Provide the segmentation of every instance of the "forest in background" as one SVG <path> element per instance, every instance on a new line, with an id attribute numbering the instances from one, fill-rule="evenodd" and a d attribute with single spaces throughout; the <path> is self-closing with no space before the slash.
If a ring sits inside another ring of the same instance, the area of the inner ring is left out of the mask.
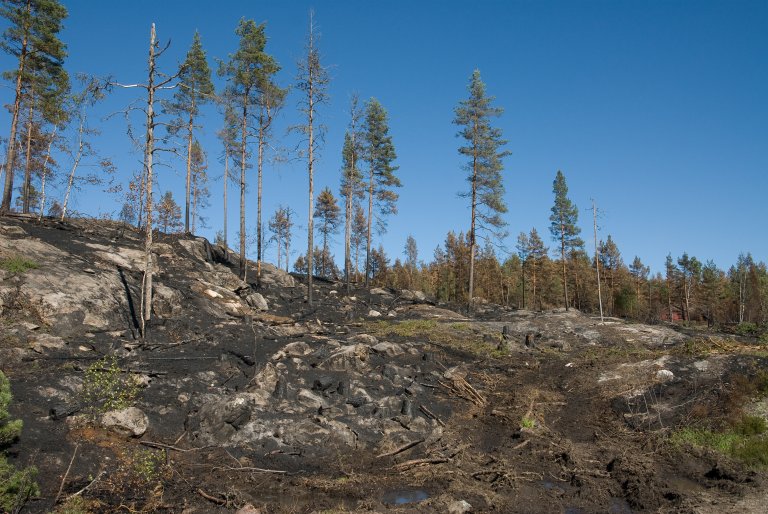
<path id="1" fill-rule="evenodd" d="M 304 273 L 309 266 L 317 276 L 375 285 L 424 290 L 442 301 L 476 304 L 481 301 L 534 310 L 562 307 L 639 319 L 738 324 L 743 333 L 757 332 L 768 319 L 768 272 L 765 264 L 744 253 L 725 271 L 710 261 L 685 254 L 667 257 L 662 273 L 651 274 L 649 266 L 636 256 L 626 262 L 612 237 L 595 242 L 596 252 L 589 251 L 577 224 L 579 212 L 568 198 L 564 175 L 558 171 L 553 186 L 552 224 L 540 233 L 534 227 L 511 244 L 505 231 L 502 175 L 506 142 L 491 121 L 503 113 L 486 93 L 478 70 L 469 79 L 468 98 L 457 103 L 454 122 L 464 145 L 458 151 L 466 159 L 467 190 L 461 192 L 472 212 L 465 229 L 450 233 L 429 259 L 420 258 L 416 240 L 409 238 L 404 251 L 374 245 L 375 235 L 386 229 L 386 218 L 397 213 L 397 188 L 401 186 L 386 110 L 375 98 L 351 101 L 345 147 L 337 149 L 343 156 L 338 198 L 328 186 L 315 196 L 312 178 L 323 134 L 322 113 L 329 77 L 318 50 L 311 16 L 304 55 L 293 88 L 302 92 L 294 129 L 303 142 L 295 157 L 306 160 L 309 183 L 306 251 L 292 252 L 291 242 L 299 227 L 292 206 L 284 206 L 270 215 L 261 213 L 263 157 L 279 136 L 272 133 L 272 121 L 285 106 L 287 84 L 279 85 L 273 80 L 280 67 L 266 50 L 266 26 L 243 18 L 236 30 L 241 44 L 213 70 L 197 34 L 182 66 L 162 68 L 158 60 L 165 49 L 152 30 L 146 83 L 120 84 L 111 78 L 79 77 L 72 82 L 64 67 L 66 44 L 57 38 L 67 10 L 56 0 L 4 0 L 1 14 L 10 24 L 3 36 L 3 50 L 17 59 L 18 67 L 3 74 L 15 92 L 9 107 L 13 119 L 5 143 L 2 210 L 67 218 L 71 196 L 86 186 L 101 188 L 116 197 L 117 219 L 145 230 L 150 255 L 153 231 L 194 233 L 206 222 L 205 209 L 226 209 L 231 199 L 213 200 L 209 193 L 209 153 L 224 152 L 225 182 L 239 199 L 240 221 L 238 236 L 255 224 L 253 240 L 237 237 L 244 279 L 247 248 L 256 246 L 257 278 L 266 245 L 277 247 L 277 265 L 289 269 L 295 254 L 294 269 Z M 96 131 L 89 119 L 89 109 L 117 88 L 141 90 L 147 96 L 121 114 L 128 118 L 138 112 L 147 119 L 145 125 L 129 124 L 128 135 L 144 153 L 144 169 L 125 185 L 114 181 L 114 165 L 89 143 Z M 186 165 L 186 191 L 166 191 L 159 199 L 153 196 L 155 155 L 172 150 Z M 203 104 L 216 104 L 220 113 L 220 149 L 203 149 L 195 136 Z M 333 256 L 328 243 L 344 231 L 345 257 Z M 246 221 L 244 205 L 257 192 L 258 219 Z M 227 84 L 216 92 L 210 78 L 215 71 Z M 50 198 L 51 181 L 62 184 L 62 196 Z M 218 243 L 229 244 L 226 224 L 217 235 Z M 151 267 L 148 289 L 151 296 Z"/>

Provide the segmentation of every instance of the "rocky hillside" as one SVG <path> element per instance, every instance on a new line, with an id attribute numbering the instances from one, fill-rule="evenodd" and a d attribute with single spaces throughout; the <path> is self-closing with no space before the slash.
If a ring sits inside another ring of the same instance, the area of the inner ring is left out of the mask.
<path id="1" fill-rule="evenodd" d="M 143 340 L 137 329 L 143 258 L 140 234 L 121 225 L 90 220 L 62 222 L 0 217 L 0 369 L 10 378 L 14 397 L 11 413 L 25 422 L 22 436 L 7 451 L 16 467 L 36 465 L 41 493 L 27 502 L 24 511 L 108 512 L 117 510 L 184 512 L 448 512 L 741 511 L 766 499 L 765 477 L 759 467 L 679 439 L 685 428 L 706 419 L 721 420 L 766 408 L 758 390 L 765 363 L 759 347 L 715 338 L 693 338 L 669 327 L 596 320 L 575 311 L 532 313 L 485 305 L 472 320 L 413 291 L 359 290 L 346 297 L 340 285 L 316 280 L 316 306 L 306 305 L 306 287 L 294 276 L 265 264 L 260 280 L 241 281 L 233 254 L 201 238 L 161 236 L 155 247 L 156 287 L 152 305 L 154 318 Z"/>

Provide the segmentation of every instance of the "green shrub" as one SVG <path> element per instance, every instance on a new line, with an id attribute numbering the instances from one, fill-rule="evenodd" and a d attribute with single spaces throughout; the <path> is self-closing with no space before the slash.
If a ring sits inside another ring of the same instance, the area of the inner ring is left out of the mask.
<path id="1" fill-rule="evenodd" d="M 536 423 L 535 419 L 527 416 L 524 416 L 521 420 L 521 428 L 531 429 L 535 427 Z"/>
<path id="2" fill-rule="evenodd" d="M 6 446 L 19 437 L 22 427 L 22 420 L 11 420 L 8 411 L 8 407 L 12 398 L 9 381 L 4 374 L 0 370 L 0 447 Z"/>
<path id="3" fill-rule="evenodd" d="M 0 260 L 0 269 L 2 269 L 13 274 L 18 274 L 23 273 L 29 270 L 38 268 L 38 266 L 35 262 L 19 256 L 14 256 Z"/>
<path id="4" fill-rule="evenodd" d="M 89 414 L 94 418 L 108 411 L 127 408 L 133 405 L 140 387 L 138 382 L 133 375 L 125 376 L 120 368 L 116 357 L 112 355 L 96 361 L 86 369 L 83 386 L 83 397 L 84 405 Z"/>
<path id="5" fill-rule="evenodd" d="M 18 471 L 7 461 L 4 455 L 0 453 L 0 512 L 14 512 L 21 508 L 28 499 L 39 494 L 39 489 L 35 481 L 37 470 L 33 467 L 28 467 L 22 470 Z M 12 398 L 9 381 L 0 370 L 0 447 L 8 445 L 20 435 L 22 427 L 22 420 L 11 420 L 8 411 L 8 406 Z"/>
<path id="6" fill-rule="evenodd" d="M 712 449 L 734 458 L 751 467 L 768 467 L 768 438 L 766 434 L 768 426 L 764 418 L 757 416 L 745 416 L 730 429 L 721 431 L 699 428 L 685 428 L 672 434 L 671 440 L 675 445 L 687 444 L 693 446 Z"/>
<path id="7" fill-rule="evenodd" d="M 152 483 L 160 477 L 165 456 L 165 452 L 160 452 L 141 449 L 134 452 L 133 457 L 133 474 L 138 478 L 140 482 L 147 484 Z"/>

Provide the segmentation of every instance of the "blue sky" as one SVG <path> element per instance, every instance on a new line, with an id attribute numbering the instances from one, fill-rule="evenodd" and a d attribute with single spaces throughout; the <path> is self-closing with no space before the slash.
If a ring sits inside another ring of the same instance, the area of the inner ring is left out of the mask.
<path id="1" fill-rule="evenodd" d="M 388 234 L 377 237 L 392 258 L 401 256 L 407 235 L 416 237 L 421 258 L 428 261 L 449 230 L 465 230 L 469 225 L 468 203 L 456 194 L 466 189 L 452 109 L 467 95 L 466 85 L 473 69 L 479 69 L 490 93 L 505 112 L 497 121 L 513 154 L 505 160 L 507 248 L 513 252 L 517 233 L 535 228 L 548 240 L 553 178 L 559 168 L 565 174 L 590 253 L 592 249 L 591 197 L 601 209 L 599 238 L 612 235 L 628 264 L 636 254 L 655 271 L 662 270 L 665 256 L 687 253 L 727 268 L 742 250 L 761 260 L 768 258 L 768 241 L 762 231 L 768 216 L 762 203 L 768 189 L 768 4 L 764 1 L 427 1 L 221 2 L 171 1 L 96 2 L 64 1 L 70 13 L 62 39 L 69 45 L 68 71 L 112 76 L 125 83 L 145 80 L 149 27 L 155 21 L 160 39 L 172 43 L 159 65 L 170 73 L 183 58 L 197 29 L 212 66 L 237 48 L 235 28 L 241 16 L 267 23 L 268 47 L 283 68 L 276 80 L 284 86 L 295 82 L 296 62 L 302 53 L 310 7 L 314 7 L 324 61 L 331 71 L 330 103 L 319 114 L 328 131 L 316 177 L 316 191 L 327 185 L 338 192 L 341 147 L 351 92 L 378 99 L 388 111 L 401 182 L 399 214 L 390 218 Z M 102 119 L 141 97 L 139 90 L 117 90 L 92 114 L 92 124 L 103 132 L 93 143 L 118 165 L 118 180 L 124 182 L 140 166 L 141 155 L 131 148 L 123 118 Z M 306 164 L 297 161 L 266 168 L 264 222 L 280 204 L 292 206 L 299 222 L 292 248 L 306 248 Z M 211 229 L 199 231 L 211 239 L 222 223 L 220 146 L 214 135 L 222 123 L 214 108 L 206 108 L 199 136 L 210 162 L 212 205 L 206 213 Z M 167 166 L 159 169 L 159 188 L 183 199 L 183 159 L 165 158 Z M 120 211 L 115 198 L 85 190 L 75 197 L 75 209 L 90 214 Z M 292 149 L 297 141 L 284 130 L 300 121 L 295 92 L 290 95 L 275 131 L 277 142 Z M 248 194 L 248 227 L 255 229 L 255 186 Z M 237 204 L 230 202 L 230 241 L 236 240 Z M 0 90 L 4 104 L 13 100 L 7 81 Z M 3 111 L 0 134 L 6 136 L 11 122 Z M 13 60 L 3 54 L 0 65 L 3 70 L 14 68 Z M 341 232 L 334 251 L 340 264 L 343 259 Z"/>

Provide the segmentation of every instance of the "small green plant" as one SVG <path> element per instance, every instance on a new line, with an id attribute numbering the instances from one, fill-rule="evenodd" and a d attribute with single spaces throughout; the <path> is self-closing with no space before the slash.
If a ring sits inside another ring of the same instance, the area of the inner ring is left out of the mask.
<path id="1" fill-rule="evenodd" d="M 8 411 L 8 407 L 12 399 L 10 388 L 10 384 L 7 378 L 1 370 L 0 373 L 0 448 L 9 444 L 19 437 L 22 429 L 22 420 L 11 420 L 10 415 Z"/>
<path id="2" fill-rule="evenodd" d="M 111 410 L 123 409 L 132 406 L 138 394 L 140 386 L 134 375 L 125 376 L 119 366 L 116 356 L 111 355 L 95 362 L 86 369 L 83 386 L 83 399 L 85 406 L 89 413 L 94 418 Z"/>
<path id="3" fill-rule="evenodd" d="M 28 259 L 18 256 L 0 259 L 0 268 L 10 273 L 15 274 L 23 273 L 29 270 L 38 268 L 38 264 Z"/>
<path id="4" fill-rule="evenodd" d="M 165 458 L 164 452 L 158 452 L 150 450 L 145 450 L 141 449 L 134 452 L 133 457 L 133 464 L 132 468 L 134 476 L 141 482 L 147 484 L 153 482 L 159 478 L 161 474 L 163 462 Z"/>
<path id="5" fill-rule="evenodd" d="M 68 499 L 56 508 L 54 512 L 56 514 L 88 514 L 92 511 L 88 501 L 81 496 L 75 496 Z"/>
<path id="6" fill-rule="evenodd" d="M 721 453 L 732 457 L 751 467 L 768 467 L 768 439 L 765 434 L 768 430 L 768 424 L 764 418 L 757 416 L 743 416 L 733 427 L 720 431 L 701 428 L 685 428 L 674 433 L 671 438 L 672 443 L 679 445 L 687 444 L 693 446 L 713 449 Z"/>
<path id="7" fill-rule="evenodd" d="M 535 428 L 536 424 L 536 420 L 534 418 L 527 416 L 523 416 L 520 423 L 521 427 L 527 429 L 531 429 Z"/>
<path id="8" fill-rule="evenodd" d="M 29 498 L 41 494 L 35 480 L 38 470 L 33 467 L 28 467 L 22 470 L 16 470 L 7 460 L 4 454 L 0 453 L 0 512 L 14 512 L 19 510 Z M 12 398 L 9 381 L 0 370 L 0 448 L 8 445 L 20 436 L 22 425 L 21 420 L 12 420 L 7 410 Z"/>

